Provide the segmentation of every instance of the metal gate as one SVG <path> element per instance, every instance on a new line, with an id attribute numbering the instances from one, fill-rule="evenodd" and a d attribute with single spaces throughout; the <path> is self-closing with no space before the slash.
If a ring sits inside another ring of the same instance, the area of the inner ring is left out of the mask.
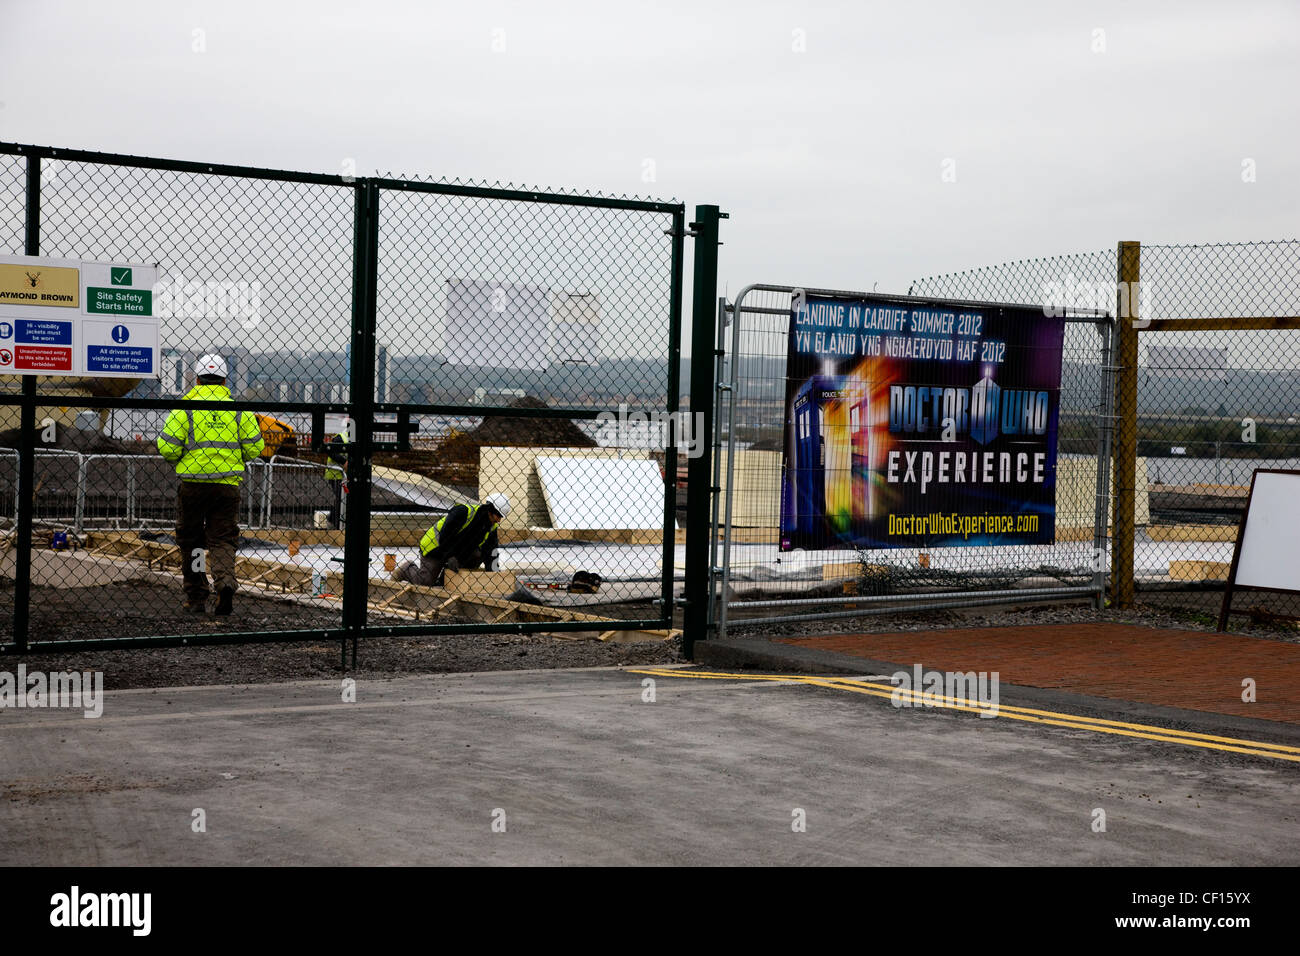
<path id="1" fill-rule="evenodd" d="M 950 299 L 923 299 L 755 283 L 740 292 L 733 303 L 719 300 L 713 466 L 715 494 L 712 507 L 710 618 L 720 638 L 743 626 L 949 607 L 963 607 L 1087 596 L 1102 602 L 1108 563 L 1108 508 L 1112 427 L 1112 319 L 1106 312 L 1084 309 L 1066 310 L 1058 453 L 1062 459 L 1081 461 L 1069 486 L 1058 486 L 1056 543 L 1048 545 L 934 549 L 851 550 L 808 556 L 781 552 L 779 538 L 783 435 L 786 423 L 787 345 L 794 293 L 850 298 L 896 299 L 900 303 L 955 307 L 997 304 Z"/>
<path id="2" fill-rule="evenodd" d="M 678 409 L 685 212 L 681 203 L 442 181 L 330 176 L 0 143 L 0 250 L 10 254 L 159 264 L 162 355 L 160 373 L 122 394 L 111 383 L 0 374 L 0 399 L 13 449 L 0 456 L 0 506 L 9 586 L 0 590 L 1 652 L 352 638 L 369 636 L 480 632 L 671 630 L 676 554 L 676 435 L 637 446 L 598 433 L 625 407 L 671 417 Z M 240 553 L 241 596 L 257 597 L 259 611 L 224 622 L 178 618 L 177 556 L 169 541 L 176 481 L 151 447 L 162 418 L 187 390 L 194 358 L 211 350 L 227 357 L 236 408 L 281 418 L 301 441 L 249 467 L 240 512 L 252 549 Z M 501 527 L 503 567 L 517 569 L 533 600 L 454 601 L 388 581 L 387 558 L 418 559 L 419 536 L 452 505 L 482 500 L 489 480 L 510 489 L 516 509 Z M 556 461 L 615 460 L 608 488 L 596 489 L 563 524 L 552 520 L 537 468 L 548 448 Z M 607 499 L 648 492 L 618 484 L 621 476 L 651 472 L 657 519 L 636 529 L 612 528 Z M 345 530 L 317 527 L 335 517 L 324 451 L 339 422 L 350 423 Z M 577 567 L 601 574 L 609 600 L 573 601 L 554 612 L 556 582 Z M 50 549 L 59 531 L 72 533 L 80 551 Z"/>

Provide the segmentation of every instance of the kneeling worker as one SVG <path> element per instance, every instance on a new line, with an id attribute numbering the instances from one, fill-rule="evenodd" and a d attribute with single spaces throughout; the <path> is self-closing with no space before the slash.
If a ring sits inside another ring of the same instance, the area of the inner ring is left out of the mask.
<path id="1" fill-rule="evenodd" d="M 497 525 L 510 511 L 509 499 L 501 493 L 490 494 L 480 505 L 457 505 L 425 533 L 420 542 L 421 563 L 406 562 L 392 572 L 392 579 L 425 586 L 441 585 L 444 570 L 472 570 L 482 565 L 489 571 L 498 570 L 499 548 Z"/>

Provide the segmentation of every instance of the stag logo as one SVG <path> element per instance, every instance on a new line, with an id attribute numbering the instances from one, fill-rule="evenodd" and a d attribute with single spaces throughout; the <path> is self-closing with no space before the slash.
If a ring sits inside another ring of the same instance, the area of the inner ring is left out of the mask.
<path id="1" fill-rule="evenodd" d="M 30 272 L 26 272 L 25 274 L 32 288 L 38 288 L 41 273 L 39 271 L 34 274 Z"/>

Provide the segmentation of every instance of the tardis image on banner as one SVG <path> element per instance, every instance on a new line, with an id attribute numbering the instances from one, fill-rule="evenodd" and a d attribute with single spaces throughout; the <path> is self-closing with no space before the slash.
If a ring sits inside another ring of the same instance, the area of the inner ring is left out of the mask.
<path id="1" fill-rule="evenodd" d="M 862 422 L 869 420 L 869 397 L 860 380 L 847 376 L 816 375 L 807 380 L 798 390 L 793 405 L 797 514 L 800 531 L 812 537 L 820 532 L 822 518 L 837 535 L 848 534 L 856 523 L 869 519 L 872 507 L 869 478 L 867 470 L 869 431 L 861 429 Z"/>
<path id="2" fill-rule="evenodd" d="M 933 302 L 895 297 L 829 298 L 811 296 L 798 298 L 789 336 L 781 527 L 781 549 L 875 548 L 1052 543 L 1055 535 L 1056 448 L 1064 318 L 1045 316 L 1040 308 Z"/>

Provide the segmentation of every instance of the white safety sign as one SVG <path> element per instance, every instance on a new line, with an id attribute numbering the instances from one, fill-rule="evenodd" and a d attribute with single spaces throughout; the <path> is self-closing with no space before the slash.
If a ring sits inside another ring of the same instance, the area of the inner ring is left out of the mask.
<path id="1" fill-rule="evenodd" d="M 158 276 L 157 266 L 133 263 L 101 262 L 20 256 L 0 256 L 0 374 L 31 374 L 100 377 L 158 378 L 159 374 L 159 321 L 154 308 L 154 290 Z"/>

